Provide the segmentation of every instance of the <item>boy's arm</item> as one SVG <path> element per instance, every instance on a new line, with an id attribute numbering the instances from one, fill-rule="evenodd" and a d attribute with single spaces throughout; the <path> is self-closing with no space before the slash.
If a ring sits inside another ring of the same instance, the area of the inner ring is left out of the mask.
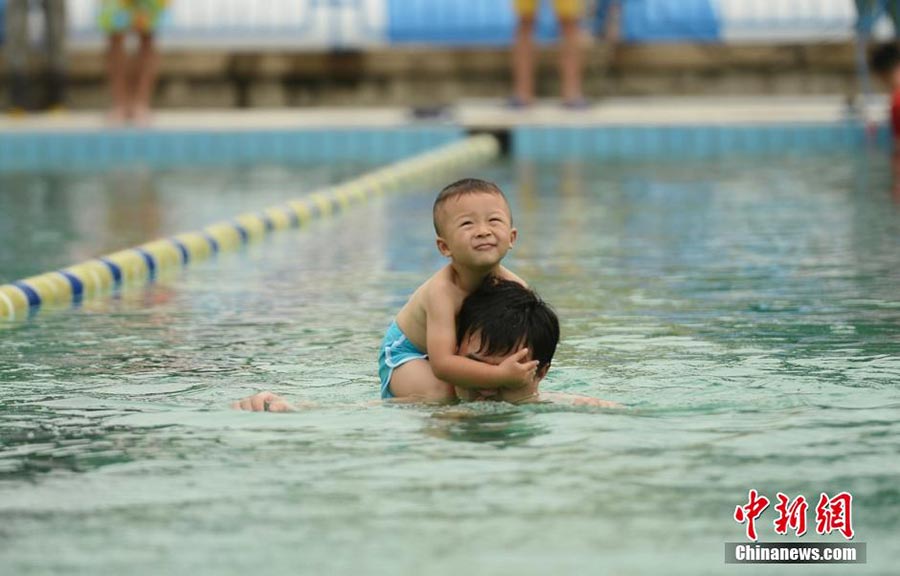
<path id="1" fill-rule="evenodd" d="M 426 295 L 426 318 L 427 350 L 432 371 L 439 380 L 464 388 L 493 388 L 522 386 L 531 382 L 534 377 L 538 361 L 524 361 L 528 353 L 528 349 L 522 349 L 498 365 L 492 365 L 456 355 L 455 313 L 452 298 L 433 293 L 438 291 L 434 290 Z"/>

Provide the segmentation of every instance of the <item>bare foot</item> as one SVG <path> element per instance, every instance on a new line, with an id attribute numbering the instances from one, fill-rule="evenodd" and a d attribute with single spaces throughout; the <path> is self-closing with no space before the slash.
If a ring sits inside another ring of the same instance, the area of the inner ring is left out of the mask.
<path id="1" fill-rule="evenodd" d="M 124 107 L 118 106 L 113 106 L 106 114 L 105 119 L 108 124 L 115 126 L 120 126 L 125 124 L 128 120 L 128 116 Z"/>
<path id="2" fill-rule="evenodd" d="M 145 127 L 151 123 L 152 119 L 152 114 L 148 106 L 136 105 L 131 112 L 131 120 L 136 126 Z"/>

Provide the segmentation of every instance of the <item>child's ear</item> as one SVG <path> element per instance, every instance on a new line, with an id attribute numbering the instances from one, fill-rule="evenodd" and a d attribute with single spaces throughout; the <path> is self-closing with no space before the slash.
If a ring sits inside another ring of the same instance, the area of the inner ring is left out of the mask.
<path id="1" fill-rule="evenodd" d="M 442 238 L 439 235 L 436 239 L 436 245 L 439 251 L 442 255 L 446 257 L 450 257 L 451 253 L 448 245 L 446 241 Z"/>
<path id="2" fill-rule="evenodd" d="M 515 228 L 511 228 L 510 233 L 510 249 L 513 246 L 517 238 L 517 229 Z"/>
<path id="3" fill-rule="evenodd" d="M 536 376 L 537 380 L 539 381 L 543 379 L 546 375 L 550 367 L 550 363 L 548 363 L 542 367 L 537 371 Z"/>

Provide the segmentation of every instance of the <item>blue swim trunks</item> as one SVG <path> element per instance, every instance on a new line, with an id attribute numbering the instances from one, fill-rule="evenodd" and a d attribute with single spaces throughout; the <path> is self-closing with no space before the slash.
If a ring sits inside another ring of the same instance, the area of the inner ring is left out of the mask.
<path id="1" fill-rule="evenodd" d="M 427 359 L 427 354 L 419 350 L 412 344 L 394 320 L 388 329 L 381 344 L 378 361 L 381 386 L 381 399 L 387 399 L 393 397 L 389 388 L 390 380 L 394 369 L 414 359 Z"/>

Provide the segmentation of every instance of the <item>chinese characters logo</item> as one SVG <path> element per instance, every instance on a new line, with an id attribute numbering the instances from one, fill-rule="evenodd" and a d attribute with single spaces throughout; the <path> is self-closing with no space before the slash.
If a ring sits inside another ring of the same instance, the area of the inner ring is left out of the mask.
<path id="1" fill-rule="evenodd" d="M 847 492 L 842 492 L 830 498 L 825 493 L 821 494 L 815 509 L 815 529 L 817 534 L 824 535 L 837 531 L 848 540 L 853 539 L 852 516 L 851 518 L 852 496 Z M 789 530 L 794 532 L 797 537 L 803 536 L 807 530 L 807 511 L 809 507 L 806 498 L 799 494 L 793 501 L 785 494 L 778 492 L 776 496 L 778 503 L 773 507 L 778 514 L 774 522 L 775 533 L 785 535 Z M 766 496 L 760 494 L 754 489 L 749 489 L 747 504 L 736 506 L 733 518 L 737 523 L 746 524 L 746 535 L 749 540 L 758 541 L 756 522 L 771 503 Z"/>

